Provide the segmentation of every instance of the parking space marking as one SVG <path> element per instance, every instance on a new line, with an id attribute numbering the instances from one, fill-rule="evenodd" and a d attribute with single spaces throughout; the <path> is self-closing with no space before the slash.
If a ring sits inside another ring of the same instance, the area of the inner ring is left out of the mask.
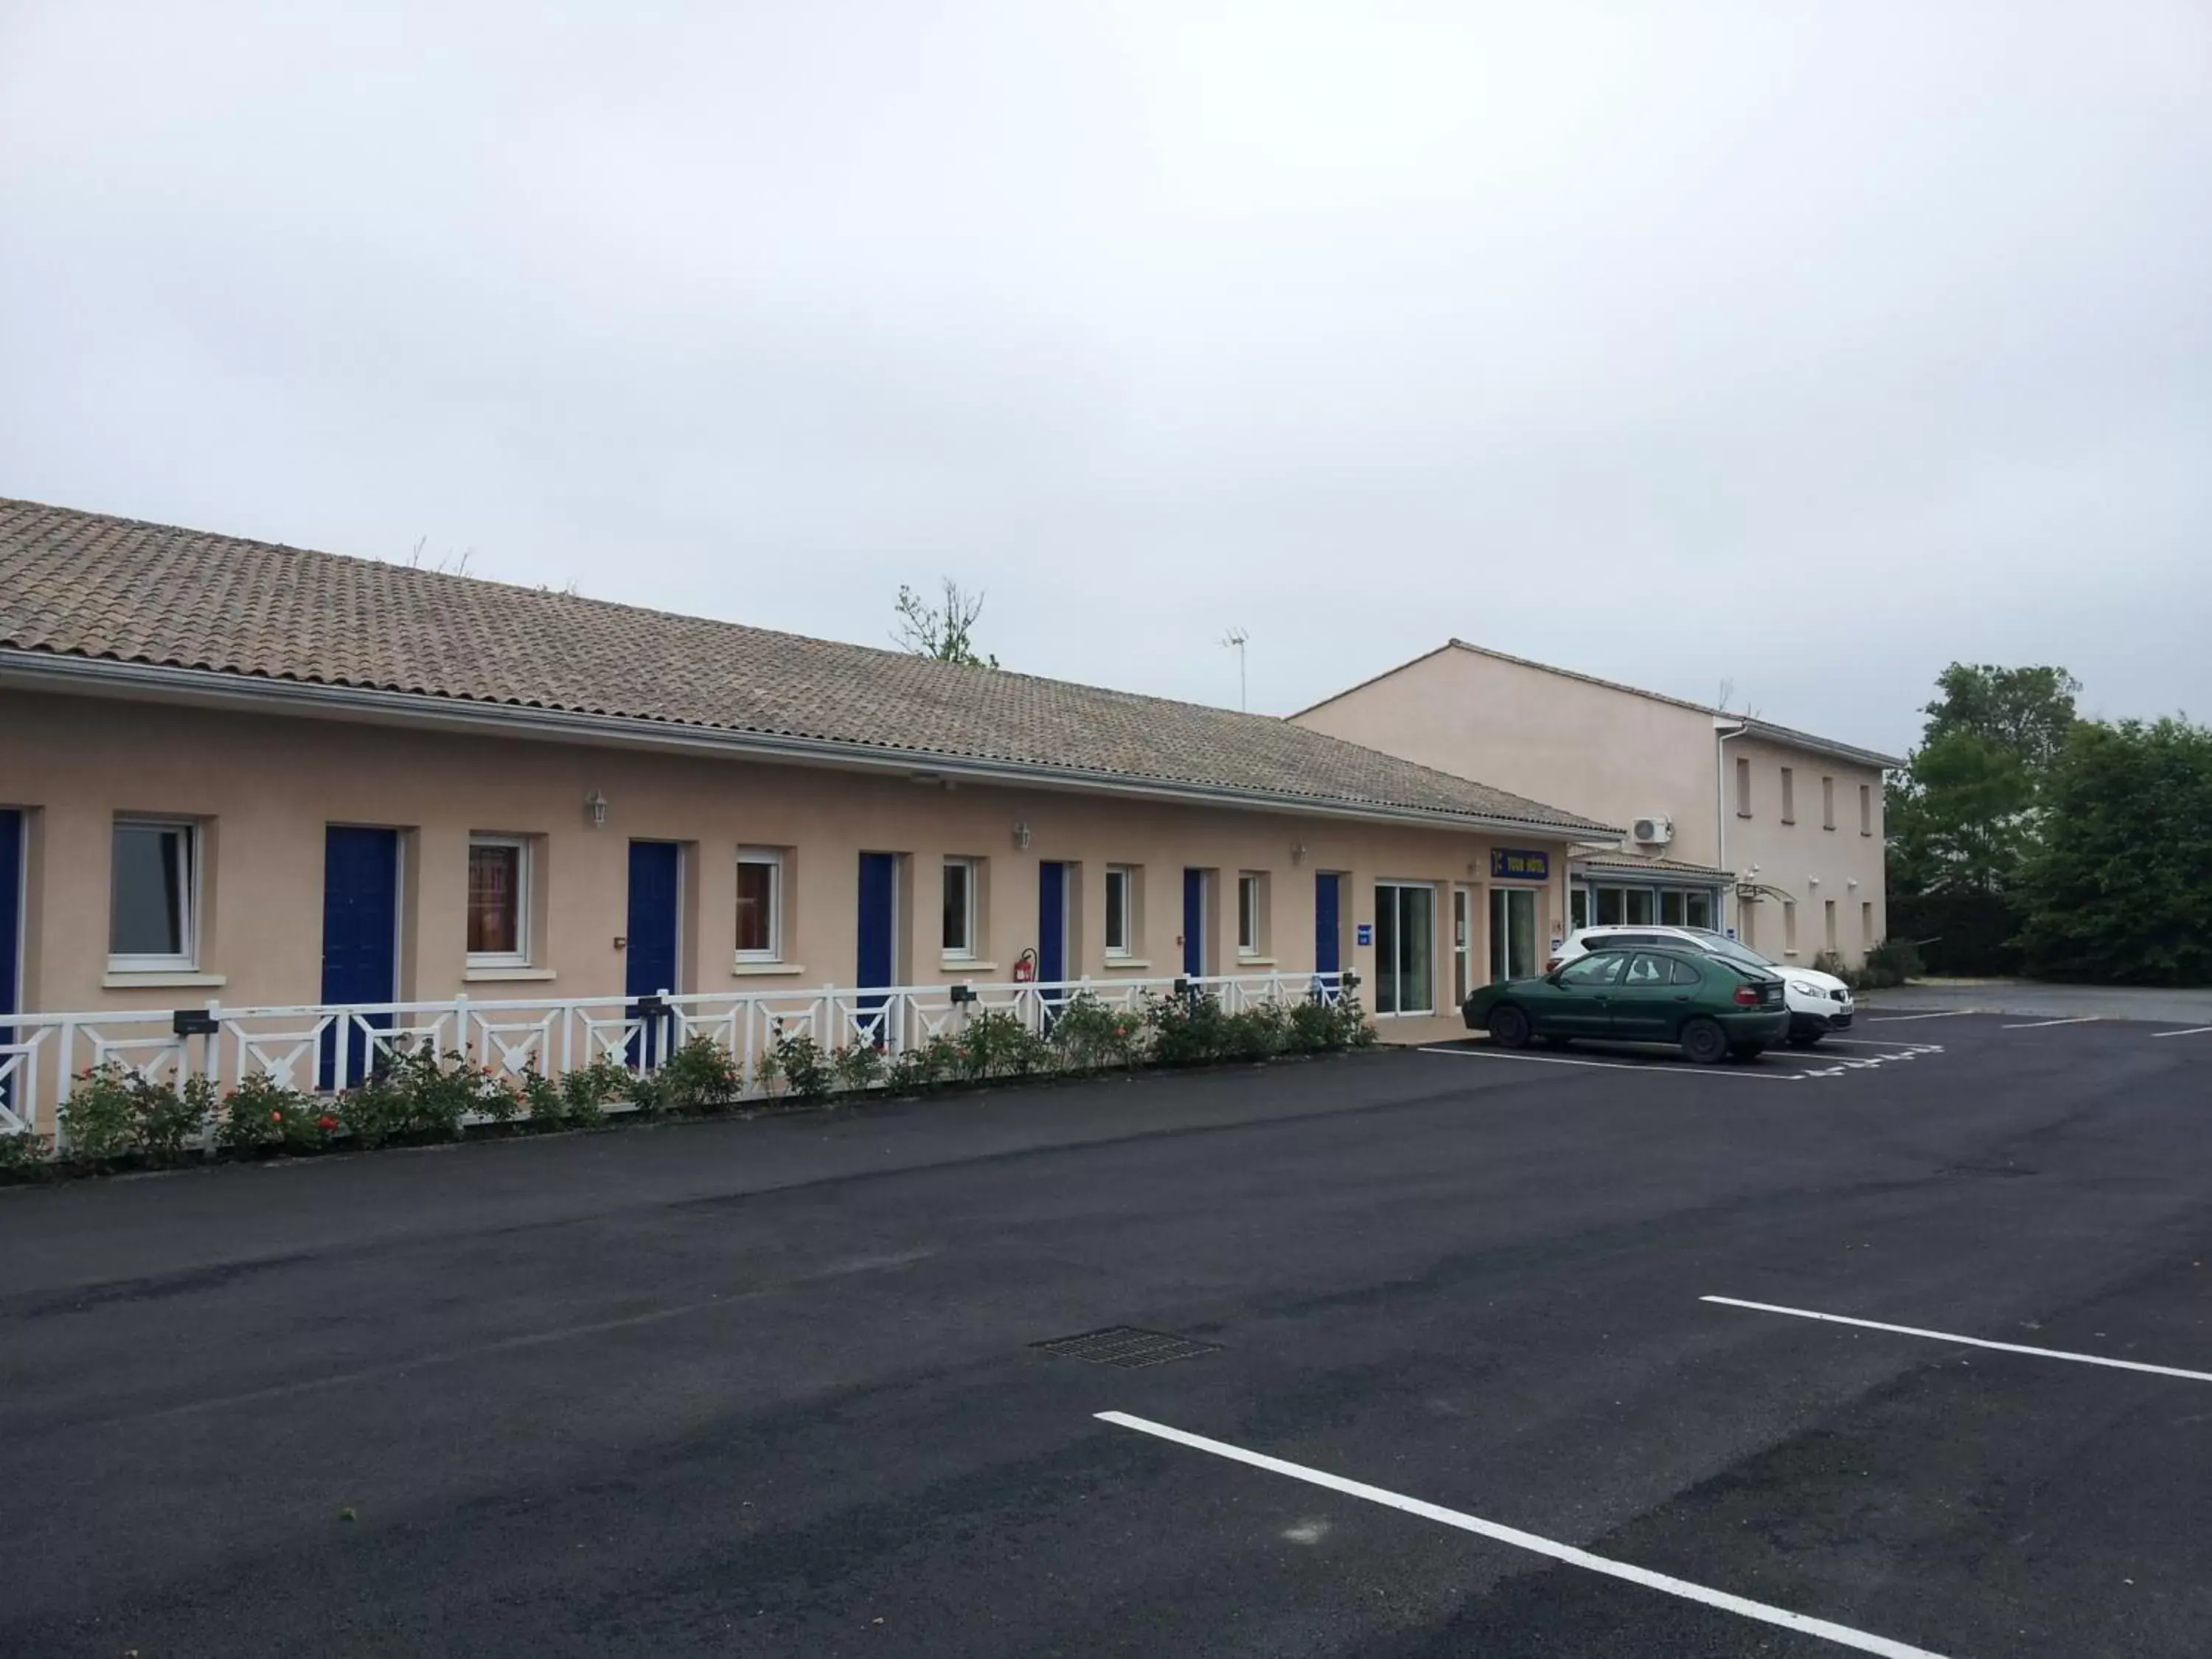
<path id="1" fill-rule="evenodd" d="M 2152 1036 L 2158 1037 L 2166 1037 L 2212 1033 L 2212 1025 L 2153 1033 Z"/>
<path id="2" fill-rule="evenodd" d="M 1942 1051 L 1941 1045 L 1899 1040 L 1885 1040 L 1838 1036 L 1824 1036 L 1820 1046 L 1853 1047 L 1871 1047 L 1911 1050 L 1917 1053 L 1937 1053 Z"/>
<path id="3" fill-rule="evenodd" d="M 2003 1025 L 2000 1029 L 2007 1030 L 2029 1030 L 2095 1022 L 2100 1017 L 2086 1016 L 2052 1018 Z"/>
<path id="4" fill-rule="evenodd" d="M 1468 1514 L 1119 1412 L 1097 1413 L 1098 1420 L 1425 1519 L 1606 1576 L 1888 1659 L 1942 1659 L 1932 1651 L 1624 1563 Z"/>
<path id="5" fill-rule="evenodd" d="M 1708 1294 L 1699 1298 L 1705 1303 L 2002 1352 L 2212 1383 L 2212 1373 L 2140 1362 L 2011 1343 Z"/>
<path id="6" fill-rule="evenodd" d="M 1719 1076 L 1762 1078 L 1767 1080 L 1796 1080 L 1805 1073 L 1714 1066 L 1710 1067 L 1674 1065 L 1630 1059 L 1601 1060 L 1553 1055 L 1541 1055 L 1499 1050 L 1424 1046 L 1418 1050 L 1422 1053 L 1498 1060 L 1625 1070 L 1644 1073 L 1668 1073 L 1704 1077 Z"/>
<path id="7" fill-rule="evenodd" d="M 1983 1011 L 1968 1009 L 1959 1009 L 1899 1015 L 1872 1015 L 1865 1017 L 1864 1023 L 1895 1023 L 1963 1017 L 1977 1013 Z"/>

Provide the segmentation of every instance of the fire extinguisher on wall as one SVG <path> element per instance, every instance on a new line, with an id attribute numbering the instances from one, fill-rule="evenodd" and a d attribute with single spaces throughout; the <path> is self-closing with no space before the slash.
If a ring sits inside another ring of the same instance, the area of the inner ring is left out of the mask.
<path id="1" fill-rule="evenodd" d="M 1037 977 L 1037 957 L 1034 949 L 1024 949 L 1013 966 L 1012 974 L 1013 981 L 1018 984 L 1029 984 L 1036 981 Z"/>

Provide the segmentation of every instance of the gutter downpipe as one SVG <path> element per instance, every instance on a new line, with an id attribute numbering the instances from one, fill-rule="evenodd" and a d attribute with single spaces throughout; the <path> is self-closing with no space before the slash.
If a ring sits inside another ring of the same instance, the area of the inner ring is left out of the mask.
<path id="1" fill-rule="evenodd" d="M 1727 825 L 1729 815 L 1725 744 L 1731 738 L 1742 737 L 1748 729 L 1748 721 L 1737 719 L 1731 726 L 1725 723 L 1731 718 L 1717 713 L 1715 719 L 1716 750 L 1717 868 L 1733 873 L 1727 854 Z M 1723 932 L 1729 931 L 1728 904 L 1734 898 L 1732 878 L 1729 892 L 1723 895 L 1721 921 Z M 1738 913 L 1734 937 L 1741 938 L 1740 901 L 1736 901 Z"/>

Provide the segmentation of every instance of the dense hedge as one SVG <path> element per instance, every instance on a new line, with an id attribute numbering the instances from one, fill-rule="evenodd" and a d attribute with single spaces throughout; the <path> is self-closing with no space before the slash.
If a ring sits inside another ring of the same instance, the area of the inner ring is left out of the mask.
<path id="1" fill-rule="evenodd" d="M 363 1148 L 454 1139 L 474 1118 L 525 1132 L 596 1127 L 611 1105 L 628 1104 L 641 1117 L 720 1111 L 742 1103 L 748 1087 L 743 1064 L 719 1043 L 703 1035 L 674 1050 L 649 1074 L 605 1058 L 555 1078 L 500 1073 L 428 1047 L 404 1052 L 359 1086 L 330 1097 L 290 1090 L 257 1073 L 219 1098 L 204 1078 L 156 1084 L 114 1062 L 80 1073 L 59 1115 L 67 1152 L 54 1164 L 44 1136 L 0 1134 L 0 1172 L 171 1165 L 200 1151 L 211 1131 L 217 1146 L 236 1156 L 312 1153 L 338 1146 Z M 807 1103 L 876 1091 L 908 1095 L 995 1080 L 1088 1074 L 1154 1065 L 1177 1066 L 1365 1048 L 1375 1041 L 1358 1002 L 1265 1004 L 1229 1013 L 1210 993 L 1151 999 L 1132 1012 L 1081 993 L 1054 1008 L 1042 1036 L 1011 1011 L 987 1010 L 893 1056 L 865 1042 L 827 1050 L 806 1035 L 781 1036 L 760 1059 L 750 1082 L 774 1099 Z"/>

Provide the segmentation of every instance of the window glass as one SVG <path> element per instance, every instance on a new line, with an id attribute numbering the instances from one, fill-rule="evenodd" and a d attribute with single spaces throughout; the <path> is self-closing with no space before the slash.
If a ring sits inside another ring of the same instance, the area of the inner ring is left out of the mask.
<path id="1" fill-rule="evenodd" d="M 1571 892 L 1571 931 L 1578 930 L 1590 924 L 1590 892 L 1587 888 L 1577 887 Z"/>
<path id="2" fill-rule="evenodd" d="M 1786 823 L 1795 823 L 1794 798 L 1794 769 L 1784 767 L 1780 769 L 1781 792 L 1781 821 Z"/>
<path id="3" fill-rule="evenodd" d="M 1666 957 L 1646 954 L 1638 954 L 1630 960 L 1622 981 L 1624 988 L 1647 988 L 1666 985 L 1669 979 L 1669 963 Z"/>
<path id="4" fill-rule="evenodd" d="M 1702 977 L 1696 965 L 1686 958 L 1671 959 L 1669 965 L 1669 981 L 1675 986 L 1697 986 L 1702 983 Z"/>
<path id="5" fill-rule="evenodd" d="M 1831 830 L 1836 829 L 1834 795 L 1834 780 L 1832 776 L 1824 775 L 1821 780 L 1824 829 Z"/>
<path id="6" fill-rule="evenodd" d="M 471 956 L 519 956 L 521 951 L 521 917 L 524 848 L 514 842 L 474 842 L 470 848 L 468 896 L 467 951 Z"/>
<path id="7" fill-rule="evenodd" d="M 942 951 L 945 955 L 965 957 L 974 955 L 975 871 L 971 860 L 947 860 L 944 866 Z"/>
<path id="8" fill-rule="evenodd" d="M 1653 890 L 1638 888 L 1627 890 L 1626 922 L 1636 926 L 1651 926 L 1656 921 Z"/>
<path id="9" fill-rule="evenodd" d="M 1712 927 L 1713 913 L 1711 895 L 1705 892 L 1692 892 L 1686 895 L 1686 916 L 1685 926 L 1703 929 L 1709 929 Z"/>
<path id="10" fill-rule="evenodd" d="M 191 957 L 195 830 L 191 824 L 116 822 L 112 832 L 110 952 L 112 956 L 182 961 Z"/>
<path id="11" fill-rule="evenodd" d="M 1534 889 L 1493 887 L 1491 890 L 1491 975 L 1493 981 L 1528 977 L 1537 974 L 1539 966 L 1536 931 L 1536 892 Z"/>
<path id="12" fill-rule="evenodd" d="M 1736 815 L 1746 817 L 1752 816 L 1751 763 L 1748 757 L 1738 757 L 1735 762 Z"/>
<path id="13" fill-rule="evenodd" d="M 1588 989 L 1611 985 L 1618 980 L 1627 958 L 1617 952 L 1584 957 L 1568 965 L 1559 974 L 1560 983 L 1578 989 Z"/>
<path id="14" fill-rule="evenodd" d="M 1659 921 L 1662 925 L 1677 926 L 1686 925 L 1686 895 L 1679 890 L 1662 890 L 1659 895 Z"/>
<path id="15" fill-rule="evenodd" d="M 781 897 L 782 865 L 781 856 L 773 851 L 746 849 L 739 853 L 737 872 L 735 950 L 740 959 L 775 961 L 781 956 Z"/>
<path id="16" fill-rule="evenodd" d="M 1377 883 L 1376 887 L 1376 1009 L 1377 1013 L 1432 1012 L 1434 1006 L 1433 955 L 1435 939 L 1434 890 L 1427 885 Z"/>
<path id="17" fill-rule="evenodd" d="M 1130 955 L 1130 872 L 1125 867 L 1109 866 L 1105 875 L 1104 951 L 1109 956 Z"/>
<path id="18" fill-rule="evenodd" d="M 1596 890 L 1596 923 L 1601 926 L 1618 926 L 1626 921 L 1625 890 L 1618 887 L 1601 887 Z"/>
<path id="19" fill-rule="evenodd" d="M 1862 783 L 1858 787 L 1860 831 L 1863 835 L 1872 835 L 1871 790 L 1870 786 Z"/>
<path id="20" fill-rule="evenodd" d="M 1259 946 L 1260 878 L 1252 873 L 1240 876 L 1238 883 L 1238 929 L 1237 940 L 1239 951 L 1247 954 L 1257 953 Z"/>

